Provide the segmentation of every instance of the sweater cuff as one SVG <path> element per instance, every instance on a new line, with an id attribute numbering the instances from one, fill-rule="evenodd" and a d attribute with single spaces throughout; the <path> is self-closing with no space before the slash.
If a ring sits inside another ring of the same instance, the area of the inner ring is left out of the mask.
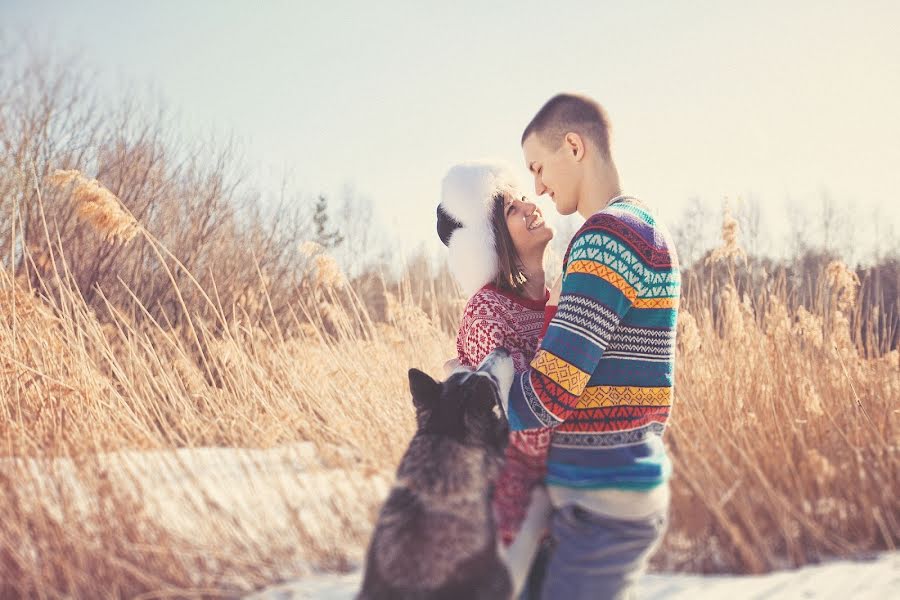
<path id="1" fill-rule="evenodd" d="M 550 323 L 554 317 L 557 311 L 558 305 L 547 305 L 545 308 L 544 320 L 540 335 L 541 338 L 545 336 L 548 329 Z"/>

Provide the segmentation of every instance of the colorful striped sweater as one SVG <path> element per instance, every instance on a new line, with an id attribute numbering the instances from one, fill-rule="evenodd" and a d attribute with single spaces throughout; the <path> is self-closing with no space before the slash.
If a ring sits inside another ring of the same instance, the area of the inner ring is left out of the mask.
<path id="1" fill-rule="evenodd" d="M 559 305 L 529 369 L 517 374 L 510 393 L 508 408 L 510 426 L 515 431 L 554 427 L 548 459 L 547 484 L 571 489 L 651 491 L 667 481 L 672 468 L 661 439 L 673 397 L 676 322 L 681 280 L 672 239 L 643 204 L 633 198 L 621 197 L 588 219 L 571 241 L 563 265 L 563 280 Z"/>

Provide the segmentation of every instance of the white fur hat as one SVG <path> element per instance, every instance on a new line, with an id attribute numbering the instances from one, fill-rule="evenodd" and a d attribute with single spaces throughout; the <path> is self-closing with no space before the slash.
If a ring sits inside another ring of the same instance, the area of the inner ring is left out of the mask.
<path id="1" fill-rule="evenodd" d="M 437 208 L 437 229 L 442 242 L 449 247 L 449 269 L 466 295 L 470 296 L 497 276 L 498 264 L 495 237 L 491 223 L 495 194 L 516 188 L 514 178 L 508 166 L 498 161 L 464 162 L 452 167 L 442 181 L 442 199 Z"/>

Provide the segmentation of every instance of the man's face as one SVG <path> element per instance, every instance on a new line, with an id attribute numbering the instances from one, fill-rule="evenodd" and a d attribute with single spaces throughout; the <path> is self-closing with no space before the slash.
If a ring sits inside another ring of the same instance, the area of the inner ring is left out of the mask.
<path id="1" fill-rule="evenodd" d="M 578 203 L 577 191 L 581 177 L 580 165 L 562 139 L 548 147 L 537 134 L 532 133 L 525 140 L 522 146 L 526 164 L 534 178 L 535 192 L 538 196 L 546 194 L 550 196 L 560 214 L 569 215 L 576 212 Z"/>

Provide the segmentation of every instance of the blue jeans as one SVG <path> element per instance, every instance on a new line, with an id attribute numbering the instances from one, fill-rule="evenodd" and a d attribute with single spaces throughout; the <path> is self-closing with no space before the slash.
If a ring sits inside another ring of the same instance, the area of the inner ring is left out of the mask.
<path id="1" fill-rule="evenodd" d="M 555 510 L 551 518 L 552 551 L 539 553 L 532 568 L 538 576 L 543 575 L 543 583 L 538 583 L 535 576 L 529 580 L 529 588 L 536 584 L 541 586 L 540 598 L 544 600 L 628 600 L 634 597 L 636 582 L 645 570 L 649 558 L 663 537 L 668 522 L 667 511 L 639 520 L 621 520 L 594 513 L 577 505 L 568 505 Z M 523 598 L 535 597 L 533 589 L 526 589 Z M 546 561 L 546 571 L 542 572 L 541 560 Z"/>

